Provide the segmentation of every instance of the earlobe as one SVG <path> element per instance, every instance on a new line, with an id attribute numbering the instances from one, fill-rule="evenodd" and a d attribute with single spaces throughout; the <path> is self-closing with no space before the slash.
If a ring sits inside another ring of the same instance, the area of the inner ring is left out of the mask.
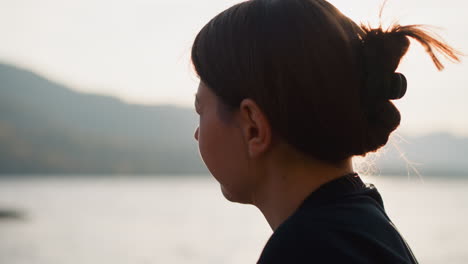
<path id="1" fill-rule="evenodd" d="M 253 158 L 257 157 L 261 155 L 267 151 L 270 146 L 271 142 L 271 135 L 272 131 L 268 120 L 266 116 L 257 104 L 251 99 L 247 98 L 242 101 L 240 106 L 241 124 L 242 133 L 245 140 L 249 156 Z"/>

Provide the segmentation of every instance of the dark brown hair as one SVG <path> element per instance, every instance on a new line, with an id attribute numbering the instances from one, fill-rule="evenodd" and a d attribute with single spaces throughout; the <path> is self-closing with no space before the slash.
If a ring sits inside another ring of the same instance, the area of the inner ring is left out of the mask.
<path id="1" fill-rule="evenodd" d="M 437 51 L 453 60 L 458 60 L 456 51 L 432 36 L 421 26 L 403 26 L 395 25 L 388 29 L 359 26 L 329 3 L 323 0 L 251 0 L 233 6 L 212 19 L 198 34 L 192 47 L 192 62 L 201 80 L 217 95 L 228 110 L 233 111 L 237 109 L 244 98 L 251 98 L 260 106 L 270 123 L 275 134 L 300 151 L 321 160 L 334 163 L 355 155 L 364 155 L 369 152 L 375 151 L 386 144 L 390 134 L 400 125 L 400 113 L 388 97 L 392 76 L 410 44 L 408 37 L 412 37 L 423 45 L 439 69 L 444 68 L 433 51 Z"/>

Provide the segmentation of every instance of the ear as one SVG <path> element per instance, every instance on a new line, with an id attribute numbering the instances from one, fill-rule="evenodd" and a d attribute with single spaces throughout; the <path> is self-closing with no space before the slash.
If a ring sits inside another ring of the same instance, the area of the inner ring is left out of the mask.
<path id="1" fill-rule="evenodd" d="M 265 152 L 270 147 L 272 138 L 272 132 L 270 124 L 266 116 L 257 104 L 256 104 L 252 99 L 249 98 L 242 100 L 239 110 L 240 126 L 248 152 L 249 156 L 253 158 L 259 156 Z"/>

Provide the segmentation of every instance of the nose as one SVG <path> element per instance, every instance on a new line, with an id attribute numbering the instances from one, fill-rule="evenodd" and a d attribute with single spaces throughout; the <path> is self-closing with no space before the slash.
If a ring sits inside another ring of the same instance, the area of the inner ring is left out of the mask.
<path id="1" fill-rule="evenodd" d="M 197 141 L 198 141 L 199 134 L 198 136 L 199 132 L 199 127 L 197 127 L 195 131 L 195 132 L 194 136 Z"/>

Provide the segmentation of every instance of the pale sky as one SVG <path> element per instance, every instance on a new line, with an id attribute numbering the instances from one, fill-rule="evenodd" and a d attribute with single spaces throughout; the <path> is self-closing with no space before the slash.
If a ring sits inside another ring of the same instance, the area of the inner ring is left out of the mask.
<path id="1" fill-rule="evenodd" d="M 191 45 L 196 34 L 215 14 L 240 1 L 208 0 L 186 1 L 131 0 L 0 0 L 0 61 L 24 67 L 77 90 L 82 91 L 116 96 L 127 102 L 150 104 L 173 104 L 192 107 L 198 81 L 191 69 L 189 58 Z M 419 44 L 413 44 L 399 70 L 407 76 L 409 83 L 408 94 L 401 100 L 395 101 L 403 116 L 401 131 L 416 134 L 423 134 L 436 131 L 445 131 L 468 136 L 468 65 L 466 61 L 457 65 L 446 63 L 447 69 L 439 74 Z M 439 27 L 437 32 L 453 46 L 468 55 L 468 2 L 457 0 L 389 0 L 383 16 L 385 24 L 397 19 L 403 24 L 427 24 Z M 329 0 L 344 13 L 356 21 L 377 23 L 379 7 L 383 0 Z"/>

